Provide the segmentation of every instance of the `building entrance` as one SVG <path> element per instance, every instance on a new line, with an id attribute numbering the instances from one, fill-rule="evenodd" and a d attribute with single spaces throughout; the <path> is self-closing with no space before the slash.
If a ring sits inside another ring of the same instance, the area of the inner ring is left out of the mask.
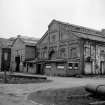
<path id="1" fill-rule="evenodd" d="M 20 56 L 16 56 L 18 57 L 15 57 L 16 67 L 15 71 L 18 72 L 20 72 Z"/>
<path id="2" fill-rule="evenodd" d="M 92 63 L 90 62 L 85 62 L 85 74 L 92 74 Z"/>
<path id="3" fill-rule="evenodd" d="M 43 74 L 44 72 L 43 73 L 44 67 L 43 63 L 38 63 L 37 66 L 37 74 Z"/>

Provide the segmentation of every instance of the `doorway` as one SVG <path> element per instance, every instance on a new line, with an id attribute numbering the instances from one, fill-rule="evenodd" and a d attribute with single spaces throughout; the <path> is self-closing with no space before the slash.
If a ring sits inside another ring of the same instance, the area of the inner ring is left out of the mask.
<path id="1" fill-rule="evenodd" d="M 90 62 L 85 62 L 85 74 L 92 74 L 92 63 Z"/>
<path id="2" fill-rule="evenodd" d="M 41 64 L 38 63 L 37 66 L 37 74 L 41 74 Z"/>
<path id="3" fill-rule="evenodd" d="M 42 63 L 38 63 L 37 66 L 37 74 L 44 74 L 44 70 L 43 72 L 44 68 L 44 64 Z"/>
<path id="4" fill-rule="evenodd" d="M 16 56 L 18 57 L 15 57 L 16 69 L 15 70 L 16 72 L 20 72 L 20 56 Z"/>
<path id="5" fill-rule="evenodd" d="M 102 62 L 101 60 L 100 65 L 101 74 L 104 74 L 105 72 L 105 62 L 103 60 Z"/>

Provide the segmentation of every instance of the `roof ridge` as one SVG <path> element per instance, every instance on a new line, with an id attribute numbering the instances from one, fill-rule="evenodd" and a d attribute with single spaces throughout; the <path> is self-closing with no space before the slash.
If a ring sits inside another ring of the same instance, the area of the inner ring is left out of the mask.
<path id="1" fill-rule="evenodd" d="M 103 32 L 100 30 L 95 29 L 87 27 L 86 27 L 79 25 L 72 24 L 68 22 L 59 21 L 59 20 L 54 19 L 52 20 L 58 22 L 62 24 L 68 25 L 71 26 L 69 25 L 73 26 L 83 28 L 91 30 L 98 32 Z"/>
<path id="2" fill-rule="evenodd" d="M 33 39 L 37 40 L 40 38 L 33 37 L 31 36 L 19 35 L 20 38 L 29 39 L 35 40 Z"/>

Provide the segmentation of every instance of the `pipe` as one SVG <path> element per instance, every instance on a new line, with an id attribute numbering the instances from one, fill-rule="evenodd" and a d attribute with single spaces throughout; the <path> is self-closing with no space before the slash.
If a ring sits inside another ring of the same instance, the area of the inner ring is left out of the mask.
<path id="1" fill-rule="evenodd" d="M 105 84 L 89 84 L 85 86 L 85 90 L 91 93 L 99 95 L 105 95 Z"/>

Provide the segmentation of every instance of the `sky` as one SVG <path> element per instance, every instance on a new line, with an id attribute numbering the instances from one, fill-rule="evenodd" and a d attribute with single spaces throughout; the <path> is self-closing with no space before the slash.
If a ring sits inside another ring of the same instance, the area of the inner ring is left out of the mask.
<path id="1" fill-rule="evenodd" d="M 49 23 L 54 19 L 73 24 L 87 27 L 95 29 L 100 30 L 105 28 L 105 0 L 0 0 L 0 37 L 4 37 L 7 38 L 11 37 L 15 37 L 18 35 L 23 35 L 32 37 L 41 38 L 44 34 L 48 28 Z"/>

